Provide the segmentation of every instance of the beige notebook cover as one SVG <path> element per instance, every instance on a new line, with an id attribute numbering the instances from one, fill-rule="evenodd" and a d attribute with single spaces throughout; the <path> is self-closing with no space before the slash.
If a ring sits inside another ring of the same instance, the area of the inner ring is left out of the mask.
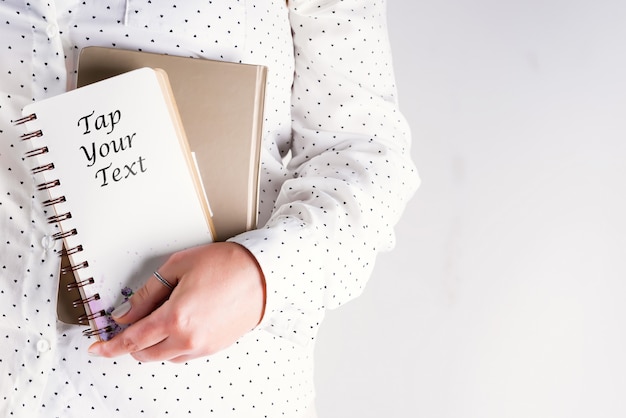
<path id="1" fill-rule="evenodd" d="M 265 87 L 267 68 L 263 66 L 217 61 L 100 47 L 87 47 L 80 52 L 78 76 L 78 87 L 141 67 L 161 68 L 167 72 L 191 149 L 196 154 L 200 172 L 213 214 L 213 222 L 216 233 L 216 240 L 220 241 L 256 227 L 258 207 L 259 167 Z M 72 307 L 72 292 L 67 292 L 65 285 L 74 278 L 62 277 L 59 282 L 58 316 L 63 322 L 76 323 L 77 312 Z"/>
<path id="2" fill-rule="evenodd" d="M 197 156 L 201 174 L 211 207 L 218 240 L 224 240 L 241 232 L 255 228 L 258 208 L 259 155 L 267 68 L 262 66 L 216 61 L 99 47 L 89 47 L 82 50 L 79 60 L 78 87 L 125 72 L 142 67 L 162 68 L 167 72 L 191 149 Z"/>

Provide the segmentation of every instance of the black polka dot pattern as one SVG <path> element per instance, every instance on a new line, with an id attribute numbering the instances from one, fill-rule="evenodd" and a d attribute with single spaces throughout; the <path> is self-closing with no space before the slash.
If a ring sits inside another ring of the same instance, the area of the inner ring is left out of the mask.
<path id="1" fill-rule="evenodd" d="M 417 174 L 408 156 L 410 135 L 406 122 L 397 110 L 392 66 L 386 35 L 384 1 L 241 0 L 188 2 L 144 0 L 70 0 L 44 1 L 0 0 L 0 254 L 0 415 L 38 417 L 154 417 L 177 416 L 254 417 L 314 417 L 313 349 L 316 332 L 326 309 L 335 308 L 357 296 L 365 286 L 377 253 L 393 246 L 393 227 L 417 184 Z M 266 276 L 268 296 L 266 313 L 261 325 L 219 354 L 184 364 L 138 363 L 130 357 L 107 359 L 88 356 L 86 348 L 92 341 L 81 335 L 82 328 L 56 321 L 56 300 L 59 244 L 51 239 L 56 227 L 47 223 L 42 191 L 38 191 L 22 157 L 27 145 L 17 140 L 22 131 L 11 124 L 26 103 L 64 92 L 75 85 L 78 51 L 89 44 L 266 65 L 269 69 L 262 155 L 259 229 L 232 238 L 254 252 Z"/>

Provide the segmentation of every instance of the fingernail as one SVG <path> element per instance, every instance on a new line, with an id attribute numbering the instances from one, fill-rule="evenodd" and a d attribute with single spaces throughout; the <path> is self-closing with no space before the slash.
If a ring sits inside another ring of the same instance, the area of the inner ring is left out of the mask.
<path id="1" fill-rule="evenodd" d="M 90 346 L 88 350 L 88 354 L 91 356 L 98 357 L 100 356 L 99 352 L 94 343 L 94 345 Z"/>
<path id="2" fill-rule="evenodd" d="M 126 301 L 120 305 L 113 310 L 111 314 L 111 315 L 114 319 L 123 317 L 125 315 L 129 312 L 131 308 L 131 304 L 130 301 Z"/>

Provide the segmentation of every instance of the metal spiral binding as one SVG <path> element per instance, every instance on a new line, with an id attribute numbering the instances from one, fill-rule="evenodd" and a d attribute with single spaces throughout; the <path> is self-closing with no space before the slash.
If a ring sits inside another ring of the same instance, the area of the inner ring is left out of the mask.
<path id="1" fill-rule="evenodd" d="M 89 265 L 87 261 L 83 261 L 83 262 L 66 267 L 62 268 L 61 271 L 62 274 L 66 274 L 72 272 L 88 267 Z"/>
<path id="2" fill-rule="evenodd" d="M 52 237 L 53 239 L 58 240 L 70 237 L 71 236 L 77 235 L 77 233 L 78 233 L 76 229 L 72 229 L 68 231 L 64 231 L 53 234 Z"/>
<path id="3" fill-rule="evenodd" d="M 82 304 L 83 305 L 85 305 L 93 301 L 99 300 L 100 298 L 99 294 L 95 294 L 83 299 L 78 299 L 73 301 L 73 306 L 76 307 L 77 307 Z"/>
<path id="4" fill-rule="evenodd" d="M 48 223 L 53 224 L 72 218 L 71 212 L 67 212 L 62 214 L 52 216 L 47 219 Z"/>
<path id="5" fill-rule="evenodd" d="M 20 125 L 33 120 L 37 119 L 37 117 L 35 113 L 28 115 L 21 118 L 17 120 L 13 121 L 14 125 Z"/>
<path id="6" fill-rule="evenodd" d="M 41 173 L 45 171 L 53 170 L 55 167 L 53 163 L 49 163 L 41 166 L 35 167 L 30 171 L 34 174 L 38 174 Z"/>
<path id="7" fill-rule="evenodd" d="M 94 283 L 94 279 L 93 278 L 89 278 L 84 280 L 67 284 L 66 288 L 67 286 L 68 291 L 71 290 L 86 286 Z"/>
<path id="8" fill-rule="evenodd" d="M 107 316 L 105 310 L 100 310 L 100 311 L 90 314 L 85 314 L 78 317 L 78 322 L 81 324 L 88 324 L 90 320 L 97 319 L 95 318 Z"/>
<path id="9" fill-rule="evenodd" d="M 99 317 L 106 316 L 106 312 L 102 310 L 89 314 L 80 315 L 77 321 L 81 324 L 87 324 L 92 320 Z M 32 149 L 24 154 L 25 159 L 44 155 L 50 151 L 46 145 Z M 61 185 L 60 180 L 56 179 L 40 183 L 35 186 L 38 191 L 50 190 Z M 72 303 L 75 309 L 81 305 L 86 306 L 91 302 L 100 299 L 100 295 L 97 293 L 81 299 L 74 300 Z M 83 261 L 66 267 L 61 268 L 61 274 L 67 274 L 88 267 L 88 261 Z M 85 287 L 94 283 L 94 278 L 90 278 L 80 281 L 76 281 L 66 285 L 68 291 Z M 112 331 L 112 326 L 107 326 L 99 329 L 87 329 L 82 333 L 86 336 L 98 336 Z M 71 212 L 68 212 L 51 216 L 47 219 L 48 223 L 55 224 L 72 218 Z M 55 169 L 54 163 L 47 163 L 31 168 L 32 174 L 38 174 Z M 52 237 L 55 240 L 61 240 L 78 234 L 77 230 L 74 228 L 69 230 L 55 233 Z M 54 206 L 66 202 L 65 196 L 52 197 L 42 202 L 44 207 Z M 20 136 L 20 140 L 24 141 L 45 136 L 42 130 L 35 130 L 26 133 Z M 36 114 L 30 114 L 12 122 L 15 125 L 21 125 L 37 119 Z M 77 246 L 61 251 L 59 255 L 73 255 L 83 251 L 83 245 L 77 245 Z"/>
<path id="10" fill-rule="evenodd" d="M 25 157 L 31 157 L 44 154 L 48 152 L 48 147 L 44 146 L 43 147 L 37 148 L 25 153 Z"/>
<path id="11" fill-rule="evenodd" d="M 19 138 L 22 140 L 27 140 L 32 138 L 39 137 L 43 136 L 43 132 L 41 130 L 37 130 L 23 135 Z"/>
<path id="12" fill-rule="evenodd" d="M 36 187 L 38 191 L 41 191 L 53 188 L 58 186 L 61 184 L 59 180 L 58 179 L 38 184 Z"/>
<path id="13" fill-rule="evenodd" d="M 85 261 L 66 267 L 61 268 L 61 274 L 73 273 L 73 272 L 89 267 L 89 263 Z"/>
<path id="14" fill-rule="evenodd" d="M 68 249 L 67 248 L 63 248 L 60 253 L 60 256 L 67 256 L 75 254 L 83 251 L 83 246 L 79 244 L 79 245 L 76 246 Z"/>
<path id="15" fill-rule="evenodd" d="M 43 202 L 42 203 L 44 207 L 52 206 L 65 202 L 66 200 L 65 196 L 60 196 L 60 197 L 49 199 Z"/>
<path id="16" fill-rule="evenodd" d="M 98 336 L 112 332 L 114 329 L 114 327 L 109 325 L 107 326 L 102 328 L 94 329 L 87 329 L 83 331 L 83 335 L 87 337 Z"/>

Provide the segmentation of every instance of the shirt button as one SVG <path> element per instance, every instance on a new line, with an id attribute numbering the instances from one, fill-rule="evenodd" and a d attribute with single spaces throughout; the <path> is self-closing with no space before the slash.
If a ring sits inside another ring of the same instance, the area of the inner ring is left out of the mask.
<path id="1" fill-rule="evenodd" d="M 53 236 L 47 235 L 46 235 L 42 238 L 41 242 L 41 246 L 47 251 L 48 251 L 52 250 L 55 246 L 55 239 L 51 237 Z"/>
<path id="2" fill-rule="evenodd" d="M 39 353 L 43 353 L 49 351 L 51 348 L 50 342 L 44 339 L 40 339 L 42 340 L 37 341 L 36 348 L 37 346 L 37 350 Z"/>
<path id="3" fill-rule="evenodd" d="M 57 25 L 54 23 L 50 23 L 46 28 L 46 36 L 47 34 L 48 38 L 52 38 L 56 37 L 59 33 L 59 29 Z"/>

